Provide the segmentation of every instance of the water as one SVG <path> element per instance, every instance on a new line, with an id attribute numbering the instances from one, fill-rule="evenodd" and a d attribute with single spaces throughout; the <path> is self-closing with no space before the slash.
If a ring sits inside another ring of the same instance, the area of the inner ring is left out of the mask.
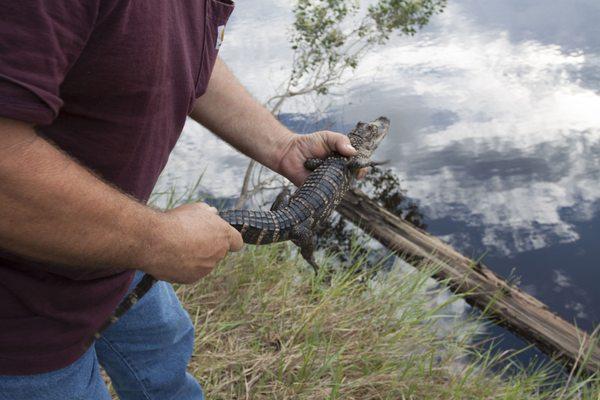
<path id="1" fill-rule="evenodd" d="M 317 112 L 327 103 L 328 115 L 338 129 L 347 129 L 359 119 L 369 120 L 384 114 L 392 120 L 392 130 L 376 157 L 390 160 L 410 196 L 419 202 L 431 233 L 438 235 L 467 255 L 480 258 L 502 276 L 520 276 L 520 286 L 549 305 L 556 313 L 590 331 L 600 320 L 600 241 L 600 31 L 600 3 L 596 0 L 512 1 L 456 0 L 424 30 L 414 38 L 399 37 L 363 60 L 352 78 L 335 95 L 320 102 L 302 101 L 290 104 L 283 110 L 301 121 L 302 115 Z M 290 50 L 287 41 L 291 2 L 282 0 L 258 1 L 240 1 L 227 29 L 221 55 L 250 91 L 262 102 L 272 95 L 289 71 Z M 189 123 L 158 186 L 191 185 L 204 170 L 203 189 L 219 196 L 232 196 L 238 193 L 247 160 L 194 123 Z"/>

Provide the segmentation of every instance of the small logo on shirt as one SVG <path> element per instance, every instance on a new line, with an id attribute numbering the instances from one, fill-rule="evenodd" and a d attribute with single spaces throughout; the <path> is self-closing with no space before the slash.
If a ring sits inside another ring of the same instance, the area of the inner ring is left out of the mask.
<path id="1" fill-rule="evenodd" d="M 215 47 L 218 51 L 224 39 L 225 25 L 219 25 L 218 28 L 217 35 L 216 45 Z"/>

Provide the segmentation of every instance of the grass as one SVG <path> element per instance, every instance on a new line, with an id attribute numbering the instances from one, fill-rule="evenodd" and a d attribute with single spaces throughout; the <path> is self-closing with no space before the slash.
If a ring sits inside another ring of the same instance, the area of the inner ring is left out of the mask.
<path id="1" fill-rule="evenodd" d="M 256 247 L 248 246 L 244 252 L 227 257 L 213 273 L 195 285 L 178 287 L 178 293 L 196 326 L 196 346 L 189 370 L 203 385 L 208 399 L 553 399 L 600 399 L 600 383 L 598 377 L 563 376 L 548 366 L 526 369 L 517 366 L 510 356 L 490 350 L 484 351 L 471 345 L 477 333 L 476 324 L 461 321 L 441 334 L 439 323 L 449 305 L 460 298 L 452 295 L 440 304 L 432 302 L 433 292 L 424 273 L 390 274 L 387 279 L 368 280 L 364 273 L 337 271 L 328 285 L 323 276 L 314 277 L 310 269 L 286 244 Z"/>
<path id="2" fill-rule="evenodd" d="M 177 287 L 178 295 L 191 316 L 196 329 L 195 350 L 188 370 L 202 383 L 207 399 L 308 399 L 312 400 L 357 399 L 562 399 L 600 400 L 600 375 L 586 376 L 561 372 L 554 365 L 533 365 L 525 367 L 518 363 L 514 354 L 474 345 L 481 338 L 478 334 L 485 321 L 454 318 L 447 311 L 462 298 L 448 293 L 442 286 L 432 286 L 429 277 L 435 265 L 407 274 L 389 273 L 386 278 L 372 279 L 359 269 L 362 260 L 345 270 L 337 270 L 329 279 L 322 275 L 315 277 L 312 271 L 288 244 L 266 246 L 246 246 L 243 251 L 229 256 L 209 275 L 194 285 Z M 177 193 L 173 190 L 156 196 L 166 208 L 196 200 L 195 189 Z M 320 263 L 325 266 L 333 264 L 330 259 Z"/>

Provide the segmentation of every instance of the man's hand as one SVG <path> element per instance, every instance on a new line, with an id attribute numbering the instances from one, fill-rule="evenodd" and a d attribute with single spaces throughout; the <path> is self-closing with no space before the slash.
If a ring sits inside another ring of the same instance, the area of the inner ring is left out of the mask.
<path id="1" fill-rule="evenodd" d="M 356 150 L 352 146 L 348 137 L 342 134 L 329 131 L 320 131 L 306 135 L 295 134 L 289 136 L 289 140 L 282 148 L 279 157 L 279 161 L 276 171 L 287 178 L 297 186 L 301 185 L 310 173 L 304 166 L 304 162 L 308 159 L 313 158 L 324 158 L 332 152 L 337 152 L 344 156 L 350 157 L 356 154 Z"/>
<path id="2" fill-rule="evenodd" d="M 158 279 L 178 283 L 192 283 L 210 273 L 215 266 L 230 251 L 239 251 L 243 245 L 242 237 L 239 232 L 218 216 L 215 208 L 203 203 L 183 205 L 164 214 L 165 219 L 161 229 L 164 234 L 164 242 L 159 251 L 151 251 L 144 270 Z"/>

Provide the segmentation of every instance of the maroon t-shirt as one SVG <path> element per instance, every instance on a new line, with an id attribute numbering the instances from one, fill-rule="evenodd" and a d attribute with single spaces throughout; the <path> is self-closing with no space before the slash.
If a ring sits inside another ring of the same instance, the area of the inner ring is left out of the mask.
<path id="1" fill-rule="evenodd" d="M 105 180 L 141 201 L 146 201 L 177 140 L 195 99 L 204 93 L 215 61 L 223 28 L 234 6 L 226 0 L 30 0 L 24 1 L 0 0 L 0 116 L 33 123 L 37 131 Z M 116 271 L 100 276 L 88 273 L 84 268 L 68 268 L 28 261 L 6 252 L 0 252 L 0 374 L 33 374 L 59 369 L 72 363 L 86 350 L 83 344 L 111 313 L 124 296 L 133 273 Z"/>

